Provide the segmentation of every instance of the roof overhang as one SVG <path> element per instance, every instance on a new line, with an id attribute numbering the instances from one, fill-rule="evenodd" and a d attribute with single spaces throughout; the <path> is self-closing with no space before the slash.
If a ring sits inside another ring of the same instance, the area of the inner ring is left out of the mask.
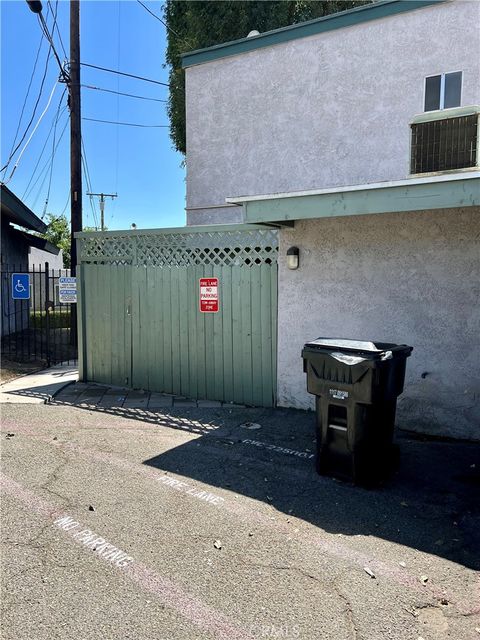
<path id="1" fill-rule="evenodd" d="M 408 179 L 404 180 L 306 191 L 226 198 L 226 202 L 243 206 L 245 223 L 264 223 L 285 224 L 285 222 L 306 219 L 374 214 L 461 207 L 480 206 L 480 171 Z"/>
<path id="2" fill-rule="evenodd" d="M 13 228 L 12 232 L 20 241 L 29 246 L 36 248 L 54 255 L 58 255 L 60 251 L 59 248 L 43 238 L 18 229 Z"/>
<path id="3" fill-rule="evenodd" d="M 201 64 L 229 56 L 241 54 L 266 47 L 281 44 L 289 41 L 355 25 L 365 22 L 387 17 L 445 2 L 447 0 L 381 0 L 376 2 L 304 22 L 265 32 L 258 35 L 244 38 L 181 54 L 183 68 Z"/>
<path id="4" fill-rule="evenodd" d="M 1 207 L 2 217 L 10 222 L 31 230 L 41 233 L 45 233 L 47 229 L 47 225 L 30 210 L 10 189 L 1 183 Z"/>

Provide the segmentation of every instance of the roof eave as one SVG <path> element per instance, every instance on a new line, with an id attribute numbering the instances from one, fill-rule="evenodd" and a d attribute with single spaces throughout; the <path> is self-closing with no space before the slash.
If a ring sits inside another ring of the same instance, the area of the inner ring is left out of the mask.
<path id="1" fill-rule="evenodd" d="M 448 0 L 381 0 L 371 4 L 365 5 L 305 22 L 287 26 L 260 34 L 256 36 L 248 37 L 181 54 L 183 68 L 206 63 L 222 58 L 249 52 L 254 50 L 287 42 L 293 40 L 359 24 L 365 22 L 395 15 L 432 5 L 443 3 Z"/>

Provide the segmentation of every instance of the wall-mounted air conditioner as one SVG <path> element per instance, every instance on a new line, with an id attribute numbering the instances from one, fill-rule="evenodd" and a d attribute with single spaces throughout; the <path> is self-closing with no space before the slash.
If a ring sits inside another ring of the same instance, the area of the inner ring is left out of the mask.
<path id="1" fill-rule="evenodd" d="M 480 127 L 480 106 L 462 107 L 424 113 L 415 117 L 411 124 L 411 150 L 410 175 L 423 175 L 429 173 L 474 170 L 479 168 L 480 160 L 480 147 L 479 143 Z"/>

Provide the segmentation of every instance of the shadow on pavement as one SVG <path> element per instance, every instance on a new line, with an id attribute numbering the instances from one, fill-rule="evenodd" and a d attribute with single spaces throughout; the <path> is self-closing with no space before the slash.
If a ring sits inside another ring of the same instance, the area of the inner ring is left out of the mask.
<path id="1" fill-rule="evenodd" d="M 304 520 L 328 532 L 350 536 L 373 536 L 439 556 L 473 569 L 480 569 L 479 446 L 474 444 L 424 441 L 400 437 L 401 463 L 399 470 L 382 489 L 368 490 L 317 475 L 314 468 L 314 460 L 305 449 L 314 450 L 313 436 L 314 430 L 313 415 L 301 411 L 277 410 L 248 418 L 261 421 L 262 429 L 251 432 L 225 425 L 200 438 L 177 447 L 145 461 L 147 465 L 184 476 L 212 486 L 220 487 L 270 504 L 280 511 Z"/>
<path id="2" fill-rule="evenodd" d="M 76 400 L 74 406 L 159 427 L 176 429 L 201 436 L 157 456 L 145 460 L 144 464 L 270 504 L 280 511 L 304 520 L 330 533 L 376 537 L 441 557 L 473 569 L 480 569 L 480 445 L 476 443 L 431 441 L 400 434 L 397 439 L 401 453 L 400 468 L 382 488 L 366 490 L 317 474 L 314 467 L 314 413 L 284 409 L 240 409 L 223 407 L 218 409 L 163 409 L 156 411 L 143 409 L 82 404 Z M 247 421 L 261 423 L 261 429 L 249 430 L 239 426 Z M 66 397 L 55 404 L 70 404 Z"/>

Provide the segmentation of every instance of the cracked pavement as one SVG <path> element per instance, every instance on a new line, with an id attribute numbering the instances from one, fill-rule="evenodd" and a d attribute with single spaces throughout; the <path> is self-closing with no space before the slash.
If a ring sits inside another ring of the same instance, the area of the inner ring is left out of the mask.
<path id="1" fill-rule="evenodd" d="M 401 468 L 383 488 L 368 491 L 314 473 L 314 414 L 299 411 L 212 407 L 117 407 L 71 403 L 75 390 L 68 388 L 50 405 L 3 405 L 2 410 L 2 636 L 4 640 L 98 639 L 173 640 L 221 638 L 302 638 L 308 640 L 480 640 L 479 445 L 470 443 L 432 442 L 400 435 Z M 254 431 L 239 426 L 248 421 L 262 425 Z M 71 524 L 54 524 L 65 515 Z"/>

